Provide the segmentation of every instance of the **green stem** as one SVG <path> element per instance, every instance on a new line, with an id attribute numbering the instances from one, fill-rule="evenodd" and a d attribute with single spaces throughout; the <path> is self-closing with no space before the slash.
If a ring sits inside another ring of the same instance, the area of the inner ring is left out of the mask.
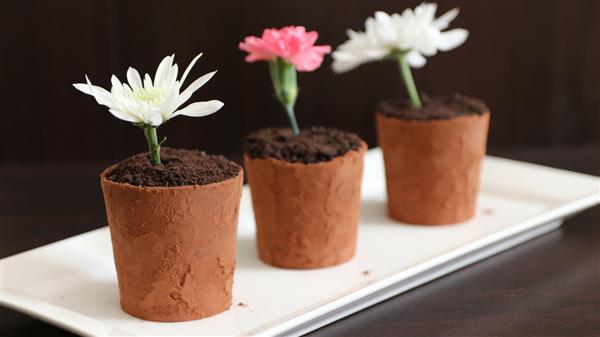
<path id="1" fill-rule="evenodd" d="M 418 94 L 410 68 L 407 60 L 406 53 L 403 53 L 398 56 L 398 62 L 400 67 L 400 71 L 406 88 L 411 101 L 414 107 L 418 108 L 422 107 L 422 104 Z"/>
<path id="2" fill-rule="evenodd" d="M 289 104 L 291 105 L 287 105 L 286 108 L 290 121 L 294 135 L 298 135 L 300 133 L 298 125 L 296 120 L 295 115 L 293 104 Z"/>
<path id="3" fill-rule="evenodd" d="M 160 144 L 158 141 L 157 132 L 157 128 L 153 126 L 144 126 L 143 129 L 148 143 L 150 158 L 152 165 L 161 165 L 160 152 Z"/>

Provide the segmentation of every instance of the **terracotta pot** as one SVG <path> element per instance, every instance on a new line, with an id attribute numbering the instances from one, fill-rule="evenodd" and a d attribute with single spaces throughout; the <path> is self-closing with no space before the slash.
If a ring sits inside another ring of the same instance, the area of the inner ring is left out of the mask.
<path id="1" fill-rule="evenodd" d="M 299 269 L 318 268 L 336 265 L 349 260 L 355 255 L 357 231 L 360 211 L 360 191 L 363 168 L 363 158 L 367 148 L 366 144 L 362 143 L 360 148 L 326 162 L 309 164 L 293 163 L 272 158 L 251 158 L 245 154 L 244 160 L 248 181 L 250 185 L 257 230 L 257 243 L 260 259 L 269 264 L 280 267 Z"/>
<path id="2" fill-rule="evenodd" d="M 228 309 L 231 305 L 233 276 L 236 262 L 236 237 L 238 216 L 243 180 L 243 170 L 234 178 L 214 184 L 173 187 L 142 187 L 109 181 L 106 176 L 115 166 L 105 170 L 101 175 L 101 182 L 111 236 L 120 293 L 120 302 L 123 310 L 132 315 L 146 320 L 170 322 L 192 320 L 217 314 Z"/>
<path id="3" fill-rule="evenodd" d="M 376 112 L 376 121 L 378 132 L 378 140 L 383 152 L 385 166 L 389 216 L 401 222 L 426 225 L 455 223 L 465 221 L 474 215 L 479 184 L 481 164 L 485 154 L 490 112 L 479 115 L 474 114 L 446 119 L 430 120 L 405 120 L 386 116 Z"/>

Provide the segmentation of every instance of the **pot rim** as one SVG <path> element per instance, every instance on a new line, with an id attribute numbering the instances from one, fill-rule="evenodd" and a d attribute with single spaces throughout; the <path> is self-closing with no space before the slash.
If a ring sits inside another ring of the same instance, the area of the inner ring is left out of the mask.
<path id="1" fill-rule="evenodd" d="M 240 168 L 240 169 L 237 175 L 228 179 L 221 181 L 213 183 L 201 185 L 199 184 L 190 185 L 174 186 L 139 186 L 126 183 L 112 181 L 107 178 L 107 175 L 120 163 L 117 163 L 110 166 L 103 170 L 100 174 L 100 178 L 101 184 L 105 184 L 114 186 L 118 186 L 120 188 L 136 190 L 141 191 L 164 191 L 183 190 L 205 188 L 210 188 L 237 180 L 241 179 L 243 181 L 244 172 L 243 167 L 236 163 Z"/>
<path id="2" fill-rule="evenodd" d="M 343 155 L 335 157 L 328 161 L 312 163 L 305 163 L 297 162 L 293 163 L 288 161 L 271 157 L 257 158 L 253 158 L 249 156 L 245 151 L 244 154 L 244 160 L 253 161 L 269 161 L 283 166 L 287 166 L 294 167 L 292 166 L 312 167 L 329 165 L 335 161 L 340 160 L 355 152 L 363 154 L 367 151 L 368 147 L 367 143 L 362 139 L 359 148 L 348 151 Z"/>
<path id="3" fill-rule="evenodd" d="M 469 114 L 440 119 L 407 119 L 387 116 L 379 111 L 375 111 L 376 118 L 380 118 L 386 121 L 392 120 L 397 121 L 401 123 L 413 123 L 417 124 L 418 123 L 422 124 L 429 123 L 436 123 L 438 124 L 449 123 L 460 120 L 467 119 L 477 119 L 488 118 L 492 115 L 489 110 L 488 110 L 480 114 Z"/>

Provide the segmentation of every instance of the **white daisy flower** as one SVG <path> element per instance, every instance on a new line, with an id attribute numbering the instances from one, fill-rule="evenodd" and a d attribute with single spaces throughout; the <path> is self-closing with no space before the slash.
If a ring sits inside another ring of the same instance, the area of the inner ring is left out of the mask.
<path id="1" fill-rule="evenodd" d="M 460 28 L 444 31 L 458 14 L 459 10 L 455 8 L 435 19 L 435 13 L 438 5 L 434 3 L 423 3 L 414 9 L 406 9 L 400 14 L 394 14 L 390 15 L 381 11 L 376 12 L 374 17 L 370 17 L 365 21 L 365 32 L 348 31 L 349 40 L 339 46 L 332 55 L 334 59 L 332 66 L 333 70 L 339 73 L 351 70 L 364 63 L 385 59 L 400 53 L 405 54 L 408 64 L 414 68 L 419 68 L 425 65 L 426 61 L 425 56 L 434 56 L 438 51 L 447 51 L 457 47 L 464 43 L 468 36 L 468 31 Z"/>
<path id="2" fill-rule="evenodd" d="M 88 77 L 86 75 L 86 83 L 80 83 L 74 84 L 75 88 L 95 98 L 98 104 L 108 107 L 110 113 L 121 120 L 134 123 L 143 126 L 151 126 L 156 127 L 176 116 L 183 115 L 194 117 L 206 116 L 219 110 L 224 104 L 217 100 L 192 103 L 182 109 L 178 109 L 192 96 L 192 94 L 212 78 L 216 71 L 203 75 L 188 86 L 185 90 L 181 91 L 182 85 L 197 60 L 201 57 L 201 53 L 192 60 L 178 81 L 178 65 L 173 63 L 174 55 L 165 57 L 160 63 L 153 79 L 146 73 L 143 81 L 136 69 L 129 67 L 127 74 L 128 83 L 123 83 L 113 74 L 111 78 L 111 88 L 110 92 L 98 86 L 92 85 Z"/>

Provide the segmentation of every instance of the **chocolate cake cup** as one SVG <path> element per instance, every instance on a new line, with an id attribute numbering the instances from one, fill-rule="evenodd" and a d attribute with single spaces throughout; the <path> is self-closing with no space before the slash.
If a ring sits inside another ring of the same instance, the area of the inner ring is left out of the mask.
<path id="1" fill-rule="evenodd" d="M 214 184 L 171 187 L 142 187 L 109 181 L 106 176 L 115 166 L 105 170 L 100 177 L 110 231 L 120 294 L 120 302 L 124 311 L 140 319 L 165 322 L 187 321 L 214 315 L 228 309 L 231 305 L 233 276 L 236 263 L 236 239 L 238 215 L 243 182 L 243 171 L 233 178 Z"/>
<path id="2" fill-rule="evenodd" d="M 363 160 L 367 147 L 363 141 L 359 149 L 350 151 L 329 161 L 309 164 L 289 162 L 272 158 L 251 158 L 245 154 L 244 161 L 251 192 L 257 232 L 257 243 L 259 256 L 262 261 L 274 266 L 295 269 L 321 268 L 340 264 L 349 260 L 355 255 L 357 233 L 360 211 L 360 192 L 363 169 Z"/>
<path id="3" fill-rule="evenodd" d="M 429 225 L 456 223 L 466 221 L 474 215 L 479 185 L 481 164 L 485 155 L 490 113 L 486 112 L 480 115 L 476 114 L 433 120 L 405 120 L 387 116 L 376 112 L 376 120 L 379 144 L 383 152 L 388 200 L 387 204 L 389 216 L 394 219 L 405 223 Z"/>

